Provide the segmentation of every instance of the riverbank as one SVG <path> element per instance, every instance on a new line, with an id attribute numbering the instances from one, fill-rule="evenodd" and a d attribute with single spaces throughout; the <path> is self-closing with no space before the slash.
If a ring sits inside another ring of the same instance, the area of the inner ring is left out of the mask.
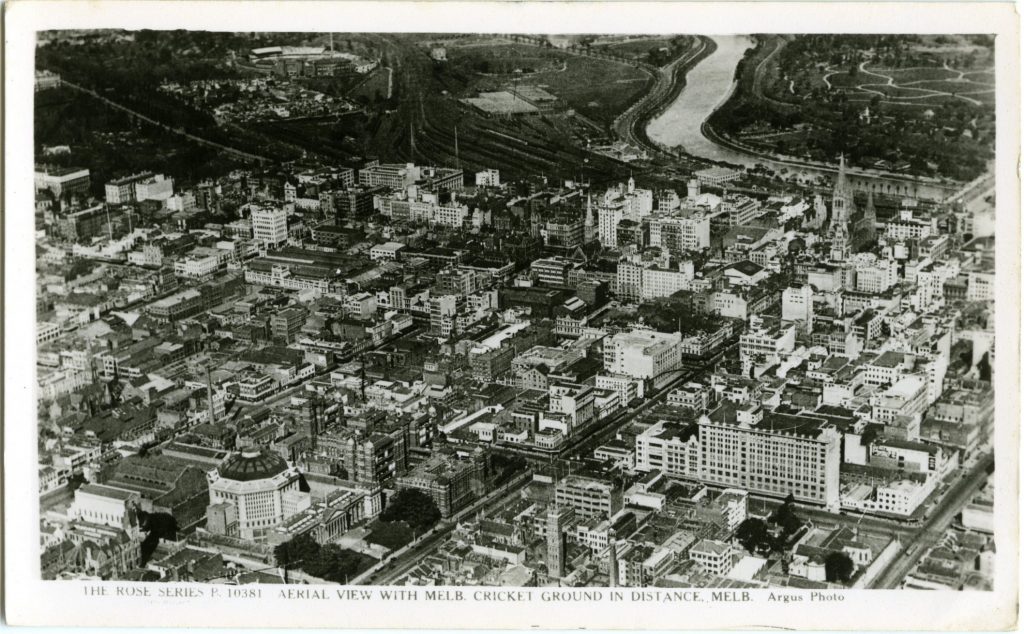
<path id="1" fill-rule="evenodd" d="M 709 37 L 700 35 L 701 47 L 695 55 L 684 61 L 677 61 L 672 71 L 668 92 L 637 114 L 637 118 L 632 121 L 630 132 L 633 137 L 644 144 L 646 148 L 657 153 L 664 153 L 673 154 L 670 150 L 654 141 L 648 136 L 647 129 L 652 121 L 663 114 L 678 98 L 687 84 L 687 76 L 691 70 L 717 50 L 717 43 Z"/>
<path id="2" fill-rule="evenodd" d="M 809 159 L 795 155 L 778 153 L 766 148 L 754 147 L 731 135 L 723 129 L 735 111 L 745 103 L 766 104 L 784 109 L 797 107 L 770 98 L 759 89 L 768 61 L 779 54 L 786 42 L 770 37 L 759 36 L 755 46 L 747 51 L 739 61 L 735 73 L 735 86 L 730 95 L 722 101 L 700 125 L 700 135 L 713 144 L 730 152 L 734 163 L 750 167 L 752 162 L 759 162 L 771 169 L 785 169 L 805 173 L 805 178 L 815 174 L 835 175 L 837 168 L 835 163 Z M 938 198 L 962 186 L 963 182 L 946 177 L 917 175 L 863 167 L 847 167 L 849 178 L 861 181 L 855 184 L 878 192 Z"/>
<path id="3" fill-rule="evenodd" d="M 704 136 L 714 143 L 736 152 L 744 154 L 754 158 L 762 159 L 768 164 L 773 163 L 820 172 L 837 172 L 836 165 L 758 151 L 735 140 L 717 131 L 708 120 L 701 124 L 701 131 Z M 847 167 L 847 175 L 854 177 L 862 177 L 866 179 L 908 183 L 946 189 L 954 191 L 965 184 L 959 182 L 939 179 L 931 177 L 921 177 L 896 174 L 887 172 Z"/>

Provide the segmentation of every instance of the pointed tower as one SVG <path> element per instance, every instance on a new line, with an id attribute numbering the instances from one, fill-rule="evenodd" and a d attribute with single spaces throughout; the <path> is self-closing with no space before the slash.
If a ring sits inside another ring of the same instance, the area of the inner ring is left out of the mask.
<path id="1" fill-rule="evenodd" d="M 876 212 L 873 196 L 873 191 L 869 189 L 868 198 L 865 207 L 862 222 L 866 242 L 875 242 L 877 229 L 876 228 L 877 221 Z"/>
<path id="2" fill-rule="evenodd" d="M 588 191 L 587 198 L 587 204 L 584 212 L 585 216 L 584 221 L 584 243 L 587 244 L 591 243 L 596 237 L 596 230 L 595 221 L 593 213 L 592 198 L 591 194 Z"/>
<path id="3" fill-rule="evenodd" d="M 832 225 L 847 224 L 852 216 L 854 204 L 853 199 L 853 191 L 849 184 L 846 173 L 845 158 L 841 153 L 838 171 L 833 192 L 832 205 Z"/>
<path id="4" fill-rule="evenodd" d="M 830 224 L 831 260 L 838 262 L 847 261 L 852 249 L 849 223 L 854 210 L 853 191 L 847 179 L 845 163 L 845 157 L 841 154 L 832 200 L 832 212 Z"/>

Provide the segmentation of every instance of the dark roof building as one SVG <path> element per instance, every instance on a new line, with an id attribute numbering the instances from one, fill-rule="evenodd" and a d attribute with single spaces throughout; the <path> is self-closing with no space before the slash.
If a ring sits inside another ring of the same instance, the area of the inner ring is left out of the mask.
<path id="1" fill-rule="evenodd" d="M 228 458 L 218 470 L 221 478 L 243 482 L 270 478 L 288 469 L 287 462 L 277 454 L 258 450 L 247 450 Z"/>

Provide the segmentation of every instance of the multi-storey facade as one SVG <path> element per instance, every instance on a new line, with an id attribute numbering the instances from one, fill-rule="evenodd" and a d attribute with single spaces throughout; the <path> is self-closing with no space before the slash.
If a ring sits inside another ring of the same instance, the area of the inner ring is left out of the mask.
<path id="1" fill-rule="evenodd" d="M 686 251 L 699 251 L 710 246 L 710 218 L 701 214 L 685 217 L 653 217 L 648 220 L 650 245 L 662 247 L 674 255 L 678 255 Z"/>
<path id="2" fill-rule="evenodd" d="M 635 442 L 636 470 L 645 472 L 655 470 L 670 476 L 684 478 L 698 478 L 700 471 L 700 444 L 697 439 L 697 430 L 695 426 L 683 426 L 659 421 L 637 436 Z"/>
<path id="3" fill-rule="evenodd" d="M 363 483 L 391 486 L 394 482 L 395 478 L 404 474 L 408 467 L 407 441 L 403 428 L 399 427 L 394 429 L 368 432 L 352 429 L 343 429 L 329 432 L 318 437 L 317 442 L 317 452 L 335 461 L 345 472 L 347 479 Z"/>
<path id="4" fill-rule="evenodd" d="M 766 326 L 756 318 L 751 318 L 755 322 L 749 331 L 740 336 L 740 347 L 739 351 L 743 372 L 748 374 L 752 367 L 766 363 L 770 365 L 781 361 L 783 356 L 793 350 L 795 345 L 795 327 L 791 324 Z"/>
<path id="5" fill-rule="evenodd" d="M 597 517 L 610 518 L 622 508 L 623 502 L 622 492 L 613 484 L 609 482 L 581 476 L 567 476 L 557 483 L 555 489 L 556 504 L 561 507 L 571 507 L 579 517 Z"/>
<path id="6" fill-rule="evenodd" d="M 700 479 L 704 482 L 745 489 L 749 491 L 782 498 L 792 494 L 796 500 L 833 507 L 839 504 L 839 473 L 841 434 L 818 418 L 808 416 L 770 413 L 752 421 L 722 420 L 713 416 L 700 418 L 698 434 L 701 454 Z"/>
<path id="7" fill-rule="evenodd" d="M 254 241 L 264 247 L 277 247 L 286 243 L 288 239 L 287 211 L 283 208 L 269 207 L 253 209 L 251 218 Z"/>
<path id="8" fill-rule="evenodd" d="M 105 199 L 108 204 L 125 204 L 137 201 L 136 192 L 136 184 L 152 179 L 155 175 L 151 172 L 142 172 L 140 173 L 131 175 L 109 181 L 105 186 Z"/>
<path id="9" fill-rule="evenodd" d="M 451 518 L 483 494 L 487 487 L 488 467 L 488 460 L 482 449 L 467 458 L 459 458 L 442 454 L 436 454 L 396 480 L 397 489 L 417 489 L 432 498 L 445 519 Z"/>
<path id="10" fill-rule="evenodd" d="M 546 515 L 545 535 L 546 545 L 546 563 L 549 577 L 562 578 L 566 572 L 566 527 L 575 515 L 571 507 L 560 507 L 556 504 L 548 507 Z"/>
<path id="11" fill-rule="evenodd" d="M 676 268 L 668 268 L 648 267 L 643 269 L 641 275 L 641 288 L 640 297 L 644 300 L 650 300 L 664 297 L 668 297 L 681 290 L 690 290 L 694 279 L 694 267 L 691 261 L 680 262 Z"/>
<path id="12" fill-rule="evenodd" d="M 45 166 L 37 166 L 34 175 L 34 183 L 36 191 L 48 190 L 55 196 L 59 198 L 65 195 L 82 195 L 87 193 L 91 182 L 89 169 L 72 167 L 70 168 Z"/>
<path id="13" fill-rule="evenodd" d="M 257 450 L 247 450 L 229 458 L 219 467 L 208 474 L 211 506 L 226 505 L 233 507 L 233 515 L 237 522 L 237 535 L 244 539 L 259 541 L 264 539 L 286 518 L 308 507 L 310 503 L 309 495 L 300 492 L 300 476 L 297 468 L 288 466 L 283 459 L 274 454 Z"/>
<path id="14" fill-rule="evenodd" d="M 681 359 L 680 343 L 682 338 L 679 333 L 670 334 L 646 330 L 634 330 L 630 332 L 618 333 L 606 339 L 604 351 L 604 367 L 609 373 L 627 375 L 635 378 L 650 379 L 663 376 L 667 373 L 680 367 Z"/>

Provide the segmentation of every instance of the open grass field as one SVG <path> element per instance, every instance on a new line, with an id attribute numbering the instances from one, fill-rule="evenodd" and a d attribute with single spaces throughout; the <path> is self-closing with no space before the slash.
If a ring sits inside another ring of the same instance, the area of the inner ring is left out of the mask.
<path id="1" fill-rule="evenodd" d="M 967 72 L 948 67 L 929 67 L 893 69 L 871 67 L 862 63 L 854 73 L 837 67 L 829 67 L 821 76 L 818 87 L 824 86 L 830 89 L 845 89 L 850 99 L 859 101 L 861 96 L 867 95 L 869 100 L 874 96 L 884 97 L 887 103 L 903 105 L 939 105 L 953 99 L 959 99 L 975 105 L 983 105 L 988 102 L 988 94 L 994 95 L 995 85 L 982 79 L 991 76 L 992 71 L 986 70 Z"/>
<path id="2" fill-rule="evenodd" d="M 616 54 L 622 55 L 634 59 L 641 60 L 645 58 L 651 49 L 664 48 L 668 48 L 672 46 L 671 38 L 659 37 L 644 37 L 629 40 L 600 47 L 608 50 Z"/>
<path id="3" fill-rule="evenodd" d="M 360 83 L 353 89 L 349 96 L 353 99 L 360 101 L 364 100 L 372 102 L 379 98 L 384 99 L 388 98 L 389 77 L 393 71 L 388 68 L 382 66 L 378 66 Z"/>
<path id="4" fill-rule="evenodd" d="M 854 36 L 800 36 L 790 40 L 779 54 L 768 60 L 759 77 L 760 94 L 781 103 L 796 104 L 810 97 L 819 98 L 830 92 L 841 91 L 853 102 L 882 96 L 882 103 L 904 106 L 934 106 L 947 103 L 951 97 L 974 106 L 984 106 L 987 102 L 986 91 L 995 91 L 991 43 L 982 36 L 925 36 L 896 36 L 865 41 Z"/>
<path id="5" fill-rule="evenodd" d="M 950 69 L 942 68 L 929 68 L 897 69 L 875 68 L 867 65 L 866 70 L 875 73 L 889 77 L 895 82 L 901 84 L 920 81 L 931 80 L 941 80 L 953 78 L 957 76 L 958 72 Z"/>
<path id="6" fill-rule="evenodd" d="M 989 84 L 995 84 L 995 75 L 994 70 L 987 70 L 985 71 L 977 71 L 964 73 L 964 77 L 974 82 Z"/>
<path id="7" fill-rule="evenodd" d="M 935 92 L 927 89 L 908 86 L 904 87 L 902 86 L 883 84 L 862 84 L 857 87 L 858 91 L 876 94 L 881 94 L 894 100 L 907 99 L 920 99 L 932 97 L 936 97 Z"/>
<path id="8" fill-rule="evenodd" d="M 558 62 L 564 55 L 551 50 L 525 44 L 494 42 L 448 49 L 448 64 L 456 67 L 465 66 L 472 72 L 482 75 L 510 75 L 515 74 L 528 75 L 540 71 L 559 66 Z"/>
<path id="9" fill-rule="evenodd" d="M 648 89 L 649 75 L 629 65 L 606 60 L 578 57 L 570 57 L 565 60 L 565 70 L 541 73 L 534 76 L 532 81 L 567 102 L 569 106 L 600 122 L 609 122 L 628 107 Z"/>
<path id="10" fill-rule="evenodd" d="M 647 90 L 650 79 L 648 74 L 629 63 L 586 57 L 554 49 L 547 49 L 525 44 L 494 43 L 448 49 L 449 62 L 438 67 L 442 80 L 457 97 L 473 97 L 480 91 L 510 90 L 515 85 L 531 85 L 540 87 L 561 99 L 571 108 L 600 123 L 609 123 Z"/>
<path id="11" fill-rule="evenodd" d="M 934 81 L 922 81 L 904 85 L 908 88 L 911 87 L 933 91 L 952 93 L 966 93 L 981 92 L 995 90 L 992 86 L 964 80 L 960 81 L 956 80 L 938 80 Z"/>

